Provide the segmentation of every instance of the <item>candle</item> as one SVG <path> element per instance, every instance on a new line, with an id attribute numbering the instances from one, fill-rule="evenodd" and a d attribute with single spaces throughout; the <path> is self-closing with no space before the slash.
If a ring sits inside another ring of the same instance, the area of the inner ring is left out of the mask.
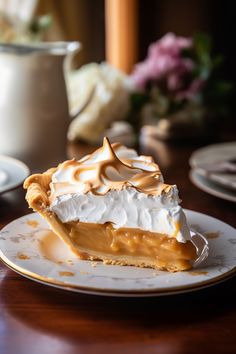
<path id="1" fill-rule="evenodd" d="M 129 74 L 137 60 L 137 18 L 138 14 L 137 9 L 137 0 L 106 0 L 105 6 L 106 36 L 106 61 L 112 65 L 125 72 Z"/>

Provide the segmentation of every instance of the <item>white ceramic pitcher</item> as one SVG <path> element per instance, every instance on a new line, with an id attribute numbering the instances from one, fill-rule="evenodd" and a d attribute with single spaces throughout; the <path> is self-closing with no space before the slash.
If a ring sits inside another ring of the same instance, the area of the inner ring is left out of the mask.
<path id="1" fill-rule="evenodd" d="M 69 115 L 67 94 L 64 76 L 65 66 L 68 67 L 72 55 L 80 49 L 80 44 L 77 42 L 49 42 L 31 45 L 22 45 L 0 44 L 0 154 L 5 154 L 20 158 L 24 160 L 34 167 L 38 165 L 39 167 L 44 168 L 49 167 L 56 164 L 65 157 L 66 135 L 69 122 Z"/>

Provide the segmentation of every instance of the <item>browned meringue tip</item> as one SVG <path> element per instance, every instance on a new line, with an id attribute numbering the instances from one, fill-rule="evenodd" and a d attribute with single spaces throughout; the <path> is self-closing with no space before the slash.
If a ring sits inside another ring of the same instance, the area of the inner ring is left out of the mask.
<path id="1" fill-rule="evenodd" d="M 113 158 L 118 159 L 117 154 L 116 156 L 114 149 L 113 151 L 112 145 L 107 137 L 104 137 L 103 140 L 103 145 L 101 149 L 101 151 L 105 151 L 106 150 L 108 151 L 110 156 Z"/>
<path id="2" fill-rule="evenodd" d="M 119 190 L 130 187 L 148 195 L 158 195 L 169 192 L 172 187 L 163 183 L 162 175 L 158 166 L 151 157 L 143 156 L 139 156 L 133 149 L 129 149 L 118 143 L 111 144 L 108 138 L 104 137 L 102 147 L 98 149 L 91 154 L 86 156 L 78 161 L 73 159 L 65 162 L 58 166 L 57 170 L 53 177 L 51 185 L 51 199 L 61 195 L 71 193 L 86 193 L 91 192 L 97 195 L 104 195 L 111 190 Z"/>

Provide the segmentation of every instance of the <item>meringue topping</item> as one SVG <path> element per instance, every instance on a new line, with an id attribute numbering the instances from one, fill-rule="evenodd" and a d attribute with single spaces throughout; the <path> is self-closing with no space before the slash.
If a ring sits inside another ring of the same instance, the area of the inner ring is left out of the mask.
<path id="1" fill-rule="evenodd" d="M 184 213 L 179 205 L 178 190 L 176 185 L 164 184 L 162 175 L 158 166 L 150 156 L 138 156 L 135 150 L 129 149 L 117 143 L 111 145 L 108 139 L 104 138 L 103 146 L 91 154 L 86 156 L 78 161 L 72 160 L 66 161 L 58 166 L 52 177 L 49 209 L 56 214 L 63 223 L 78 221 L 86 223 L 93 223 L 104 224 L 108 222 L 112 223 L 115 228 L 135 228 L 165 234 L 175 238 L 180 242 L 185 242 L 191 238 Z"/>
<path id="2" fill-rule="evenodd" d="M 108 139 L 104 137 L 103 146 L 91 154 L 86 156 L 78 161 L 71 159 L 59 165 L 56 171 L 52 176 L 50 202 L 51 202 L 60 195 L 71 194 L 80 192 L 85 194 L 90 192 L 96 195 L 103 195 L 112 190 L 121 190 L 125 188 L 134 188 L 138 191 L 146 194 L 156 196 L 163 193 L 167 193 L 171 190 L 173 186 L 164 184 L 162 175 L 158 166 L 151 157 L 145 156 L 138 156 L 135 150 L 129 149 L 117 143 L 111 145 Z"/>

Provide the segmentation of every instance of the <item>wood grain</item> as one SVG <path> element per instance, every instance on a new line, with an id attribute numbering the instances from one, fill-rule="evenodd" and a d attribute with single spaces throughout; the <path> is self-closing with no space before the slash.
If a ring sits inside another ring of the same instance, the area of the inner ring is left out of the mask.
<path id="1" fill-rule="evenodd" d="M 181 353 L 236 353 L 235 333 L 236 323 L 236 311 L 235 307 L 236 289 L 234 279 L 204 290 L 181 295 L 142 299 L 102 297 L 70 293 L 44 286 L 23 278 L 0 264 L 0 354 L 69 353 L 114 353 L 127 353 L 131 354 L 152 353 L 170 354 Z M 212 215 L 236 227 L 235 212 L 235 204 L 218 199 L 203 192 L 194 187 L 189 180 L 188 175 L 189 170 L 188 159 L 195 146 L 173 146 L 159 143 L 143 148 L 143 152 L 153 153 L 163 170 L 165 178 L 168 183 L 176 183 L 179 187 L 184 207 Z M 0 197 L 0 228 L 12 220 L 30 212 L 24 200 L 24 192 L 20 189 Z"/>

